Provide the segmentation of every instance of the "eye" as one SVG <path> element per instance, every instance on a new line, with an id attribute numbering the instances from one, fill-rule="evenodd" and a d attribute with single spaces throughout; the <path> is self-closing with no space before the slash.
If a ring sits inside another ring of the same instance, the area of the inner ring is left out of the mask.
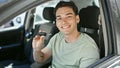
<path id="1" fill-rule="evenodd" d="M 68 18 L 71 18 L 73 16 L 68 16 Z"/>
<path id="2" fill-rule="evenodd" d="M 67 15 L 67 19 L 71 19 L 72 17 L 70 14 L 68 17 Z"/>
<path id="3" fill-rule="evenodd" d="M 60 18 L 62 17 L 57 17 L 56 19 L 57 21 L 62 19 Z"/>

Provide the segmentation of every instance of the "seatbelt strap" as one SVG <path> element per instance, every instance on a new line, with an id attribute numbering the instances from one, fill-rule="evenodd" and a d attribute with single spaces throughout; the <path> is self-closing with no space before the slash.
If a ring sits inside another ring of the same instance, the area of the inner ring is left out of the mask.
<path id="1" fill-rule="evenodd" d="M 98 30 L 97 29 L 93 29 L 89 28 L 80 27 L 80 32 L 86 32 L 91 34 L 94 33 L 98 32 Z"/>

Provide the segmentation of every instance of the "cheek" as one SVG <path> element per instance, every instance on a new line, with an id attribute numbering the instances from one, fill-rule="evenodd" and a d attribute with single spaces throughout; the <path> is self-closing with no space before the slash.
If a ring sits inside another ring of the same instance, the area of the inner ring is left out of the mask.
<path id="1" fill-rule="evenodd" d="M 60 27 L 58 23 L 56 23 L 57 28 L 59 28 Z"/>

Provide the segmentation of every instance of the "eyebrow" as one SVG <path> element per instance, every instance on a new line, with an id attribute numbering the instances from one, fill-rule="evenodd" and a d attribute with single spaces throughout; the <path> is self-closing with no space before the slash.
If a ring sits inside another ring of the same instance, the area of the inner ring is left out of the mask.
<path id="1" fill-rule="evenodd" d="M 73 13 L 68 13 L 65 15 L 73 15 Z M 60 17 L 60 15 L 59 15 L 55 17 Z"/>
<path id="2" fill-rule="evenodd" d="M 68 13 L 65 15 L 73 15 L 73 13 Z"/>

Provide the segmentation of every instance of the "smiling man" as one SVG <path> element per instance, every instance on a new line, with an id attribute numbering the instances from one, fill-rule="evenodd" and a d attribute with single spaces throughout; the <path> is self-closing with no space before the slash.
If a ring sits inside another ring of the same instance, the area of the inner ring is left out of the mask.
<path id="1" fill-rule="evenodd" d="M 45 37 L 46 36 L 35 36 L 35 38 L 33 40 L 33 53 L 35 61 L 40 62 L 38 63 L 43 63 L 52 56 L 52 66 L 51 64 L 50 68 L 85 68 L 91 64 L 95 62 L 99 59 L 99 51 L 96 44 L 92 38 L 86 34 L 84 33 L 79 32 L 77 29 L 77 24 L 79 23 L 80 19 L 78 14 L 78 10 L 75 4 L 71 1 L 67 2 L 63 1 L 60 1 L 55 8 L 56 24 L 57 28 L 61 31 L 60 32 L 54 35 L 51 39 L 47 46 L 44 49 L 43 47 L 42 49 Z"/>

